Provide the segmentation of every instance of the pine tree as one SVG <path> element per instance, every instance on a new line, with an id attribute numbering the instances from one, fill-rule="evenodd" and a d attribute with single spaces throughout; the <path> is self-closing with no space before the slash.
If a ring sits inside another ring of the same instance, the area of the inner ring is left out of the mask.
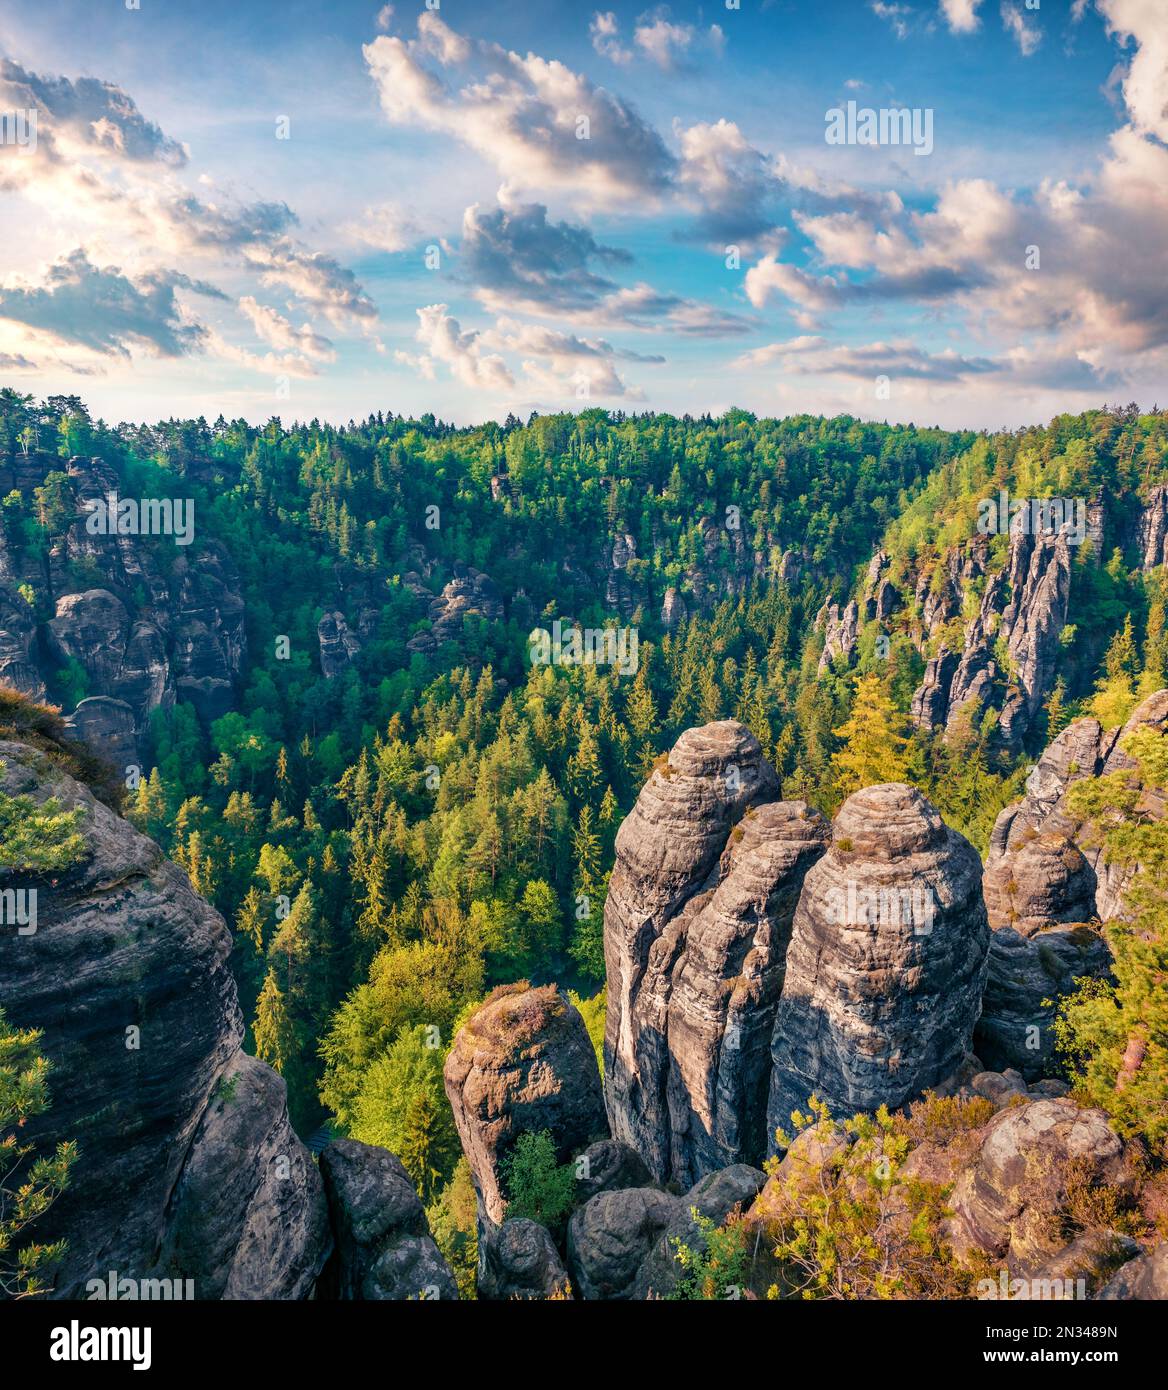
<path id="1" fill-rule="evenodd" d="M 881 783 L 905 781 L 909 775 L 908 740 L 903 731 L 905 722 L 888 697 L 878 676 L 866 675 L 858 678 L 852 711 L 847 721 L 833 732 L 844 744 L 832 757 L 832 768 L 838 792 L 845 798 L 861 788 Z"/>

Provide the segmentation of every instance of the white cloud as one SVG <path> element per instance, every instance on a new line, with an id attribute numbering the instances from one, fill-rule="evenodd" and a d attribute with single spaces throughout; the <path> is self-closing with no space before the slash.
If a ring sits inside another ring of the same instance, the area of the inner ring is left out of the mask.
<path id="1" fill-rule="evenodd" d="M 419 18 L 417 40 L 380 36 L 362 49 L 387 119 L 394 125 L 418 127 L 449 134 L 480 155 L 516 188 L 560 189 L 582 204 L 618 206 L 634 197 L 645 212 L 668 190 L 675 164 L 656 130 L 641 119 L 631 106 L 560 62 L 508 51 L 495 44 L 461 38 L 434 14 L 425 10 Z M 463 85 L 447 85 L 447 73 Z"/>
<path id="2" fill-rule="evenodd" d="M 1023 56 L 1031 56 L 1039 47 L 1042 37 L 1041 29 L 1024 13 L 1018 0 L 1001 0 L 1001 17 L 1005 28 L 1016 41 Z"/>
<path id="3" fill-rule="evenodd" d="M 955 33 L 965 34 L 975 32 L 979 27 L 980 23 L 977 12 L 982 0 L 940 0 L 940 8 L 950 30 Z"/>
<path id="4" fill-rule="evenodd" d="M 1133 126 L 1142 135 L 1151 135 L 1168 144 L 1168 15 L 1161 0 L 1097 0 L 1097 7 L 1105 19 L 1109 32 L 1125 42 L 1134 41 L 1136 49 L 1123 83 L 1123 94 Z"/>
<path id="5" fill-rule="evenodd" d="M 626 65 L 633 60 L 633 52 L 621 43 L 619 35 L 619 24 L 615 12 L 595 12 L 589 27 L 589 32 L 594 50 L 601 56 L 619 65 Z"/>
<path id="6" fill-rule="evenodd" d="M 480 333 L 462 331 L 460 323 L 450 315 L 446 304 L 432 304 L 416 310 L 419 322 L 416 337 L 423 350 L 421 358 L 411 358 L 404 353 L 398 356 L 432 376 L 434 363 L 441 363 L 450 369 L 455 378 L 464 385 L 476 389 L 503 391 L 514 386 L 514 379 L 501 356 L 485 350 Z"/>

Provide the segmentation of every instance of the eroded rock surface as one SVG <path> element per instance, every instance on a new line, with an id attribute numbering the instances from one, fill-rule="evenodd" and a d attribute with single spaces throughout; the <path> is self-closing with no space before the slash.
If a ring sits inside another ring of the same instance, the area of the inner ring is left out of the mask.
<path id="1" fill-rule="evenodd" d="M 985 982 L 989 935 L 981 889 L 981 862 L 971 844 L 944 824 L 936 810 L 918 790 L 903 784 L 886 784 L 859 791 L 845 801 L 834 823 L 831 849 L 808 872 L 793 924 L 782 995 L 775 1022 L 768 1130 L 790 1129 L 790 1115 L 816 1093 L 836 1116 L 900 1105 L 955 1074 L 969 1050 Z"/>
<path id="2" fill-rule="evenodd" d="M 500 989 L 468 1019 L 458 1033 L 445 1064 L 444 1080 L 463 1150 L 469 1163 L 482 1217 L 499 1226 L 507 1216 L 503 1165 L 523 1133 L 551 1132 L 561 1163 L 592 1142 L 607 1137 L 608 1128 L 595 1052 L 579 1012 L 552 986 L 531 989 L 517 986 Z"/>
<path id="3" fill-rule="evenodd" d="M 336 1237 L 336 1251 L 322 1282 L 327 1296 L 349 1301 L 458 1300 L 455 1280 L 432 1238 L 421 1201 L 398 1157 L 384 1149 L 350 1140 L 338 1140 L 321 1151 L 320 1167 Z"/>
<path id="4" fill-rule="evenodd" d="M 0 742 L 0 788 L 42 804 L 53 796 L 63 810 L 80 809 L 84 852 L 75 864 L 51 877 L 30 875 L 14 864 L 0 872 L 0 887 L 37 890 L 36 932 L 18 936 L 6 927 L 0 958 L 0 1002 L 11 1024 L 44 1030 L 41 1050 L 53 1065 L 49 1111 L 29 1121 L 24 1135 L 43 1149 L 70 1138 L 81 1145 L 68 1188 L 37 1226 L 38 1240 L 67 1236 L 69 1247 L 56 1279 L 56 1297 L 77 1297 L 93 1277 L 193 1279 L 197 1298 L 303 1297 L 311 1290 L 329 1248 L 321 1187 L 308 1155 L 288 1125 L 283 1083 L 266 1066 L 240 1053 L 243 1027 L 228 959 L 232 941 L 221 916 L 195 894 L 185 874 L 148 839 L 38 750 L 17 742 Z"/>

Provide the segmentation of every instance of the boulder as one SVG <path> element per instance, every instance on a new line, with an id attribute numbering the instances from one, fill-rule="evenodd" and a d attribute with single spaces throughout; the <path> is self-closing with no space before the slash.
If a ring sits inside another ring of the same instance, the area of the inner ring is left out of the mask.
<path id="1" fill-rule="evenodd" d="M 1093 1186 L 1108 1185 L 1125 1192 L 1132 1180 L 1121 1142 L 1100 1109 L 1081 1109 L 1068 1099 L 1043 1100 L 1002 1109 L 986 1124 L 976 1158 L 959 1177 L 951 1199 L 952 1215 L 946 1224 L 947 1237 L 961 1258 L 979 1252 L 994 1260 L 1002 1260 L 1011 1274 L 1025 1275 L 1041 1268 L 1068 1245 L 1059 1228 L 1058 1216 L 1070 1179 Z"/>
<path id="2" fill-rule="evenodd" d="M 675 1257 L 676 1239 L 695 1249 L 702 1248 L 702 1236 L 692 1210 L 721 1226 L 734 1209 L 744 1210 L 752 1204 L 765 1183 L 765 1174 L 744 1164 L 707 1175 L 681 1197 L 650 1187 L 600 1193 L 573 1214 L 568 1230 L 568 1263 L 577 1295 L 587 1300 L 640 1300 L 665 1296 L 675 1287 L 680 1270 Z"/>
<path id="3" fill-rule="evenodd" d="M 458 1300 L 456 1281 L 430 1234 L 424 1208 L 400 1160 L 388 1150 L 350 1140 L 338 1140 L 325 1147 L 320 1154 L 320 1168 L 336 1238 L 336 1250 L 322 1281 L 326 1297 L 349 1301 Z"/>
<path id="4" fill-rule="evenodd" d="M 460 1028 L 445 1064 L 444 1081 L 462 1146 L 470 1166 L 482 1217 L 499 1226 L 506 1216 L 503 1167 L 522 1133 L 551 1132 L 561 1163 L 608 1132 L 596 1055 L 581 1015 L 553 985 L 530 989 L 521 984 L 498 989 Z"/>
<path id="5" fill-rule="evenodd" d="M 577 1158 L 577 1204 L 581 1204 L 601 1192 L 649 1185 L 653 1178 L 637 1151 L 619 1141 L 607 1139 L 589 1145 Z"/>
<path id="6" fill-rule="evenodd" d="M 551 1235 L 542 1225 L 525 1218 L 505 1220 L 500 1227 L 488 1226 L 485 1237 L 480 1235 L 478 1285 L 478 1294 L 481 1299 L 499 1301 L 515 1299 L 538 1300 L 571 1298 L 569 1280 Z"/>

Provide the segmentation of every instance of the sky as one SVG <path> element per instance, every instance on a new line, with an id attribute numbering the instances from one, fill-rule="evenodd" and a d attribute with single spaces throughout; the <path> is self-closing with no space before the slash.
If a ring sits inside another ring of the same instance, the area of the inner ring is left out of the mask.
<path id="1" fill-rule="evenodd" d="M 34 394 L 79 394 L 107 422 L 183 416 L 349 420 L 380 410 L 466 423 L 563 410 L 812 412 L 958 428 L 1013 428 L 1111 402 L 1166 403 L 1168 375 L 1168 0 L 721 0 L 663 5 L 516 0 L 413 0 L 399 4 L 241 0 L 0 0 L 0 384 Z"/>

